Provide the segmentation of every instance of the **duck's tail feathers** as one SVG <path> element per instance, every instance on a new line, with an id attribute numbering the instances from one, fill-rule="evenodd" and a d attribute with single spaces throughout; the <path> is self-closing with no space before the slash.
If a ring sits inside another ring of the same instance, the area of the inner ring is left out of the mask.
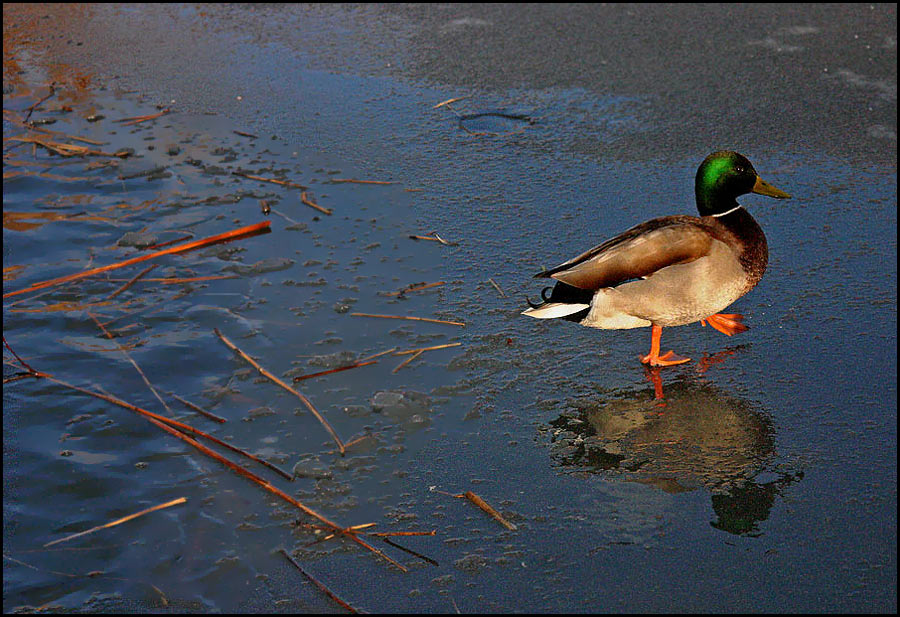
<path id="1" fill-rule="evenodd" d="M 534 305 L 529 301 L 530 308 L 521 313 L 525 315 L 540 319 L 547 319 L 565 317 L 585 310 L 590 308 L 590 304 L 549 302 L 538 305 Z"/>
<path id="2" fill-rule="evenodd" d="M 574 321 L 579 321 L 586 315 L 590 308 L 590 304 L 594 294 L 592 290 L 580 289 L 558 281 L 553 287 L 545 287 L 541 292 L 542 303 L 534 303 L 526 298 L 530 308 L 525 310 L 521 314 L 541 319 L 563 318 Z"/>

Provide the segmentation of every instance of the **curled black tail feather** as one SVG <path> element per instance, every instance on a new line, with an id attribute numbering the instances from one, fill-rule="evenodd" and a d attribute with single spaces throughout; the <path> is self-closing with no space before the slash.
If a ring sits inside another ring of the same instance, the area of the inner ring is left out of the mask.
<path id="1" fill-rule="evenodd" d="M 552 287 L 545 287 L 541 292 L 542 303 L 533 303 L 526 296 L 526 301 L 531 308 L 538 308 L 549 303 L 576 304 L 590 304 L 593 298 L 595 291 L 577 288 L 562 282 L 558 282 Z M 590 309 L 585 307 L 585 309 L 564 317 L 563 319 L 578 322 L 585 318 Z"/>
<path id="2" fill-rule="evenodd" d="M 548 286 L 542 289 L 541 296 L 542 302 L 538 303 L 533 303 L 527 296 L 525 299 L 528 305 L 532 308 L 538 308 L 546 304 L 551 301 L 552 295 L 551 293 L 551 298 L 548 298 L 547 293 L 548 290 L 552 290 L 553 288 Z"/>

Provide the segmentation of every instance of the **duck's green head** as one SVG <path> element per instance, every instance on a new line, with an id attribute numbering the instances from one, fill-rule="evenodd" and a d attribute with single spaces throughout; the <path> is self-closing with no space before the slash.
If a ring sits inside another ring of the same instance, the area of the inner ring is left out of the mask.
<path id="1" fill-rule="evenodd" d="M 695 182 L 695 189 L 698 210 L 702 216 L 721 214 L 737 206 L 736 197 L 751 192 L 777 198 L 790 198 L 791 196 L 761 179 L 748 159 L 739 153 L 731 151 L 719 151 L 711 154 L 703 161 L 698 169 Z"/>

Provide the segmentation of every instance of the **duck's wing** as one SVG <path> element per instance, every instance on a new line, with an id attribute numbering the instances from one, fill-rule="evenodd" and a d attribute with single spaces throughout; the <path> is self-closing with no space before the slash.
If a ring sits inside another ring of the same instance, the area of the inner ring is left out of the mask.
<path id="1" fill-rule="evenodd" d="M 714 238 L 711 229 L 698 218 L 689 216 L 669 216 L 655 219 L 642 223 L 562 264 L 537 274 L 535 278 L 552 278 L 578 288 L 595 290 L 616 285 L 625 281 L 649 276 L 665 267 L 693 261 L 709 254 Z"/>

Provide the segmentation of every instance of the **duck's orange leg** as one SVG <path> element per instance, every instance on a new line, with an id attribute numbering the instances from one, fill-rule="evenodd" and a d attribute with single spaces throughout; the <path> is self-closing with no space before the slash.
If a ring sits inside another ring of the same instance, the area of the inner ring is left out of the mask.
<path id="1" fill-rule="evenodd" d="M 690 358 L 682 357 L 677 355 L 671 350 L 661 356 L 660 357 L 659 352 L 662 330 L 662 326 L 652 325 L 651 342 L 651 348 L 650 353 L 640 358 L 641 362 L 653 366 L 667 366 L 681 364 L 690 361 Z"/>
<path id="2" fill-rule="evenodd" d="M 749 327 L 742 323 L 743 315 L 739 314 L 715 314 L 706 318 L 705 320 L 701 319 L 701 325 L 705 326 L 708 320 L 709 325 L 726 335 L 731 336 L 749 330 Z"/>

